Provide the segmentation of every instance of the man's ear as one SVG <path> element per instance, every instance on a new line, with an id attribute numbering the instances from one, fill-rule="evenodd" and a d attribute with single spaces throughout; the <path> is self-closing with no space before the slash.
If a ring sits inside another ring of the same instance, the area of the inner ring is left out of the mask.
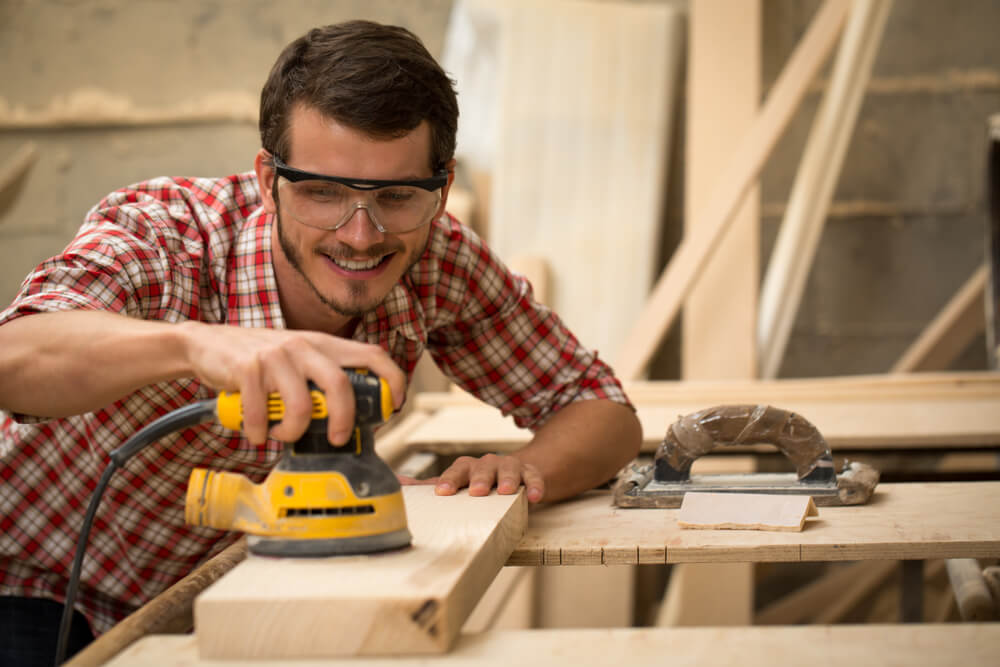
<path id="1" fill-rule="evenodd" d="M 453 158 L 444 165 L 448 173 L 448 177 L 447 182 L 442 189 L 442 199 L 439 208 L 434 217 L 436 219 L 440 218 L 445 214 L 448 195 L 455 178 L 455 167 L 457 163 L 456 159 Z"/>
<path id="2" fill-rule="evenodd" d="M 267 150 L 262 148 L 255 157 L 254 164 L 254 168 L 257 176 L 261 197 L 262 206 L 267 213 L 274 214 L 278 211 L 274 201 L 272 189 L 275 173 L 271 155 Z"/>

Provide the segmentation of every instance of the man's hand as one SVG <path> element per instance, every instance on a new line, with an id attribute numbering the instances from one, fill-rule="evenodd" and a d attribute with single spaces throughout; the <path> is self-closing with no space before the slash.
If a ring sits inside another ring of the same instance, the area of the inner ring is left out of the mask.
<path id="1" fill-rule="evenodd" d="M 243 405 L 243 433 L 252 444 L 262 444 L 268 436 L 267 393 L 278 391 L 285 406 L 285 415 L 280 424 L 270 429 L 270 436 L 283 441 L 295 441 L 307 429 L 313 411 L 307 383 L 312 380 L 326 395 L 329 410 L 328 439 L 335 444 L 348 441 L 353 428 L 355 404 L 353 390 L 343 368 L 361 368 L 369 370 L 387 381 L 397 410 L 402 404 L 405 391 L 405 375 L 381 347 L 318 332 L 252 328 L 186 323 L 188 357 L 195 376 L 214 388 L 221 390 L 240 391 Z"/>
<path id="2" fill-rule="evenodd" d="M 0 408 L 41 417 L 62 417 L 97 410 L 146 385 L 183 378 L 197 378 L 213 390 L 240 391 L 244 410 L 243 433 L 256 446 L 268 438 L 267 393 L 280 392 L 286 409 L 284 420 L 270 431 L 272 438 L 293 442 L 306 430 L 311 416 L 312 402 L 307 389 L 310 380 L 326 393 L 330 410 L 328 438 L 336 444 L 348 440 L 354 421 L 354 394 L 343 368 L 366 368 L 388 382 L 397 409 L 403 403 L 406 377 L 383 348 L 319 332 L 242 327 L 195 322 L 173 323 L 142 320 L 104 311 L 76 310 L 37 314 L 12 320 L 0 327 Z"/>
<path id="3" fill-rule="evenodd" d="M 536 503 L 543 498 L 545 491 L 545 482 L 541 473 L 534 465 L 520 461 L 516 456 L 502 456 L 494 454 L 488 454 L 478 458 L 464 456 L 460 457 L 434 481 L 436 495 L 442 496 L 453 495 L 460 489 L 468 486 L 470 496 L 486 496 L 495 487 L 500 495 L 514 494 L 523 483 L 526 488 L 526 495 L 529 502 Z"/>

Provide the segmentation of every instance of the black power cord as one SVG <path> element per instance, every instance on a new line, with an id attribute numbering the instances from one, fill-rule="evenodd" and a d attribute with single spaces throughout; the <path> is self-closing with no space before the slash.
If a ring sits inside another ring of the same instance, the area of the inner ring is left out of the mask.
<path id="1" fill-rule="evenodd" d="M 70 575 L 58 637 L 55 662 L 56 667 L 64 662 L 74 605 L 84 556 L 92 523 L 104 491 L 113 473 L 124 465 L 130 458 L 150 444 L 165 436 L 182 429 L 202 423 L 216 416 L 216 399 L 206 399 L 178 409 L 163 416 L 141 429 L 121 446 L 110 453 L 111 460 L 98 482 L 87 509 L 78 541 Z"/>

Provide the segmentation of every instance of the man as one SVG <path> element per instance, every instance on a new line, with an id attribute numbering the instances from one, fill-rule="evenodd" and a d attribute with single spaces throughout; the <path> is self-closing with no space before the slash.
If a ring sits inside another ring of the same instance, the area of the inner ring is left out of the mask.
<path id="1" fill-rule="evenodd" d="M 405 30 L 361 21 L 315 29 L 282 51 L 261 93 L 261 146 L 252 172 L 221 179 L 157 179 L 115 192 L 93 209 L 68 249 L 32 272 L 13 304 L 0 314 L 0 472 L 5 490 L 0 503 L 0 619 L 6 637 L 23 635 L 25 625 L 52 645 L 83 511 L 112 450 L 157 416 L 222 390 L 241 391 L 245 401 L 243 434 L 211 424 L 183 430 L 145 449 L 113 477 L 96 520 L 79 592 L 76 647 L 99 634 L 239 536 L 183 525 L 183 502 L 187 476 L 193 466 L 239 470 L 259 482 L 276 461 L 283 445 L 303 434 L 311 411 L 306 382 L 313 381 L 330 397 L 330 442 L 344 442 L 353 422 L 353 399 L 343 367 L 365 367 L 389 381 L 398 409 L 404 400 L 406 382 L 424 349 L 458 383 L 535 432 L 530 444 L 510 456 L 461 457 L 435 481 L 439 496 L 467 487 L 472 496 L 515 492 L 523 483 L 530 503 L 561 500 L 606 481 L 637 453 L 641 435 L 636 416 L 608 367 L 578 342 L 553 313 L 533 301 L 527 281 L 509 272 L 475 235 L 445 213 L 453 173 L 458 107 L 451 82 L 415 36 Z M 268 431 L 264 396 L 279 391 L 288 405 L 285 419 Z"/>

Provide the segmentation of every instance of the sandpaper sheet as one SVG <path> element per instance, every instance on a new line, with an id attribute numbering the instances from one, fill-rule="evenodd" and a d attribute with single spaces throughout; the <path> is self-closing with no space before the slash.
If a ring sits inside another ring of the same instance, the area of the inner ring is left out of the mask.
<path id="1" fill-rule="evenodd" d="M 812 496 L 785 494 L 697 493 L 690 492 L 685 494 L 678 516 L 678 523 L 682 528 L 705 529 L 738 529 L 751 530 L 800 531 L 804 528 L 807 517 L 819 515 Z"/>

